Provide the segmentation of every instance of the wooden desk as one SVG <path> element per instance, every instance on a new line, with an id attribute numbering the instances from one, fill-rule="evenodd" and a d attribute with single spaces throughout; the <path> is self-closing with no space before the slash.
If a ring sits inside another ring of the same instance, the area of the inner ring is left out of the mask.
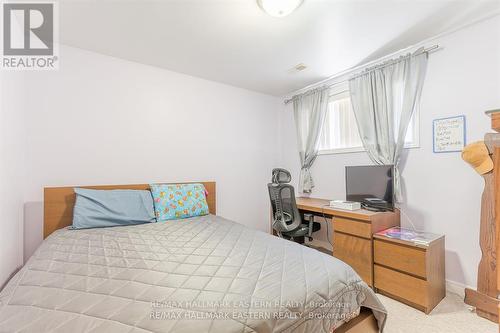
<path id="1" fill-rule="evenodd" d="M 329 200 L 313 198 L 308 198 L 300 197 L 296 199 L 298 208 L 302 212 L 309 212 L 320 216 L 324 215 L 332 220 L 333 228 L 333 256 L 345 262 L 351 266 L 369 286 L 374 287 L 373 277 L 374 275 L 373 248 L 373 234 L 391 227 L 400 226 L 400 215 L 398 210 L 391 212 L 374 212 L 362 209 L 354 211 L 336 209 L 329 207 Z"/>

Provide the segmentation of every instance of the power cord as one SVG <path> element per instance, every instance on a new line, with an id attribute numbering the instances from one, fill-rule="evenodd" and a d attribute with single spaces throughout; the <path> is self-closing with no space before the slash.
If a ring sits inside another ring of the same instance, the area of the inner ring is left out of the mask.
<path id="1" fill-rule="evenodd" d="M 401 206 L 402 205 L 395 205 L 396 207 L 401 213 L 409 223 L 410 223 L 413 230 L 418 232 L 418 231 L 411 219 L 404 211 Z"/>
<path id="2" fill-rule="evenodd" d="M 327 239 L 329 243 L 332 247 L 332 251 L 333 249 L 333 244 L 331 240 L 329 229 L 330 229 L 330 224 L 327 219 L 326 214 L 325 216 L 324 209 L 325 207 L 329 207 L 329 205 L 323 205 L 321 208 L 322 215 L 324 220 L 327 227 Z"/>

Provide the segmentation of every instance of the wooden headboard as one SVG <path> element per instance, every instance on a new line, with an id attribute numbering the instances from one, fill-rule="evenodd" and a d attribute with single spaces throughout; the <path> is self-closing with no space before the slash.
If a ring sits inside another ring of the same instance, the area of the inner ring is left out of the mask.
<path id="1" fill-rule="evenodd" d="M 91 189 L 109 190 L 116 189 L 148 190 L 150 189 L 149 184 L 135 184 L 131 185 L 112 185 L 90 186 L 49 187 L 44 187 L 44 239 L 56 230 L 72 225 L 73 215 L 73 208 L 75 203 L 76 197 L 74 190 L 75 187 Z M 203 184 L 208 192 L 207 197 L 207 201 L 210 213 L 216 215 L 216 182 L 198 182 Z"/>

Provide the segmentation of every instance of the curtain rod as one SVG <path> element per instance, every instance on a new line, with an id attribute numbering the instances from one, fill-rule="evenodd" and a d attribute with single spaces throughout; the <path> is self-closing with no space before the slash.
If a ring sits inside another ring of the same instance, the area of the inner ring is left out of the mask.
<path id="1" fill-rule="evenodd" d="M 329 88 L 342 83 L 344 83 L 349 80 L 347 79 L 328 84 L 326 82 L 330 81 L 334 79 L 351 73 L 355 71 L 360 70 L 364 68 L 375 66 L 377 68 L 382 68 L 390 65 L 393 63 L 383 64 L 382 63 L 389 60 L 389 57 L 402 53 L 410 48 L 408 48 L 401 50 L 367 63 L 359 65 L 330 77 L 317 83 L 308 86 L 302 89 L 306 90 L 302 93 L 297 94 L 288 99 L 285 99 L 284 104 L 288 104 L 293 101 L 294 97 L 302 94 L 306 94 L 311 91 L 320 88 Z M 426 52 L 429 53 L 436 50 L 440 48 L 440 46 L 436 44 L 427 48 L 424 48 L 422 52 Z M 326 83 L 322 87 L 321 83 Z M 310 87 L 310 89 L 307 88 Z"/>

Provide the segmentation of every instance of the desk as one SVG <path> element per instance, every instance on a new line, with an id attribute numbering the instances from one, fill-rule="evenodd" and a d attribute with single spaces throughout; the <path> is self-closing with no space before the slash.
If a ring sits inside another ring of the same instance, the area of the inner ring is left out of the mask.
<path id="1" fill-rule="evenodd" d="M 374 212 L 362 209 L 353 211 L 338 209 L 329 207 L 329 200 L 313 198 L 308 198 L 300 197 L 296 199 L 298 209 L 303 213 L 311 213 L 318 216 L 324 216 L 331 219 L 333 226 L 333 256 L 345 262 L 351 266 L 370 287 L 374 286 L 373 278 L 374 274 L 373 249 L 373 234 L 391 227 L 400 226 L 400 215 L 398 210 L 391 212 Z"/>

